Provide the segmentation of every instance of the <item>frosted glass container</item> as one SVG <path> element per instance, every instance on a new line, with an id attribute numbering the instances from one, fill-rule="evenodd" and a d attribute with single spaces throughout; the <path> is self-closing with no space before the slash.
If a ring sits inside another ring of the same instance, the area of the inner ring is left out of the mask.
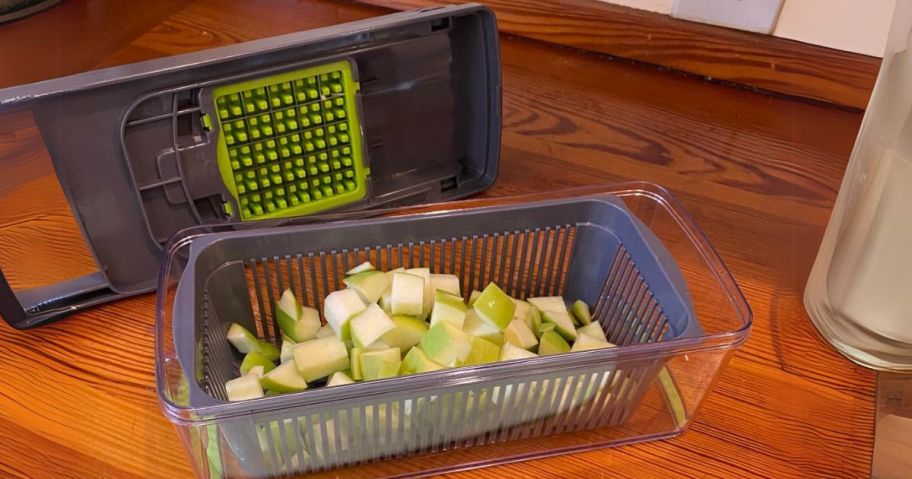
<path id="1" fill-rule="evenodd" d="M 912 370 L 912 57 L 910 29 L 912 25 L 912 0 L 898 0 L 882 66 L 827 229 L 805 291 L 805 305 L 810 317 L 823 336 L 838 350 L 850 359 L 864 366 L 884 370 Z"/>

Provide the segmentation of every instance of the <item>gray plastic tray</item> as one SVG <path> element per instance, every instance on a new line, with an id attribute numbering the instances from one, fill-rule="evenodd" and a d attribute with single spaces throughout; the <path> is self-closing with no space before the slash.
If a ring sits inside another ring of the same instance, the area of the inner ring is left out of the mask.
<path id="1" fill-rule="evenodd" d="M 341 59 L 351 61 L 360 82 L 358 97 L 365 155 L 369 160 L 368 196 L 342 208 L 349 210 L 451 200 L 482 191 L 494 182 L 499 161 L 501 111 L 499 51 L 495 16 L 486 7 L 472 4 L 406 12 L 172 57 L 116 67 L 0 90 L 0 113 L 30 107 L 51 157 L 60 183 L 98 265 L 98 273 L 41 288 L 14 292 L 0 271 L 0 315 L 15 328 L 27 328 L 64 316 L 82 308 L 154 289 L 162 244 L 174 233 L 186 227 L 240 222 L 238 215 L 230 216 L 222 205 L 235 201 L 221 181 L 216 161 L 216 134 L 203 126 L 202 115 L 216 118 L 211 91 L 218 86 Z"/>

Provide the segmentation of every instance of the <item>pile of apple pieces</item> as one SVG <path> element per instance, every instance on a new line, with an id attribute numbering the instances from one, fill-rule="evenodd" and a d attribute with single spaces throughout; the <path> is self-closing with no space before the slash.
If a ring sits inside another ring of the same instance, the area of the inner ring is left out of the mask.
<path id="1" fill-rule="evenodd" d="M 463 302 L 458 276 L 447 274 L 432 274 L 428 268 L 397 269 L 383 273 L 367 262 L 345 273 L 346 289 L 330 293 L 324 300 L 324 326 L 317 309 L 302 306 L 291 290 L 285 290 L 275 307 L 275 320 L 283 334 L 281 348 L 259 339 L 240 324 L 231 324 L 226 338 L 244 357 L 240 367 L 241 377 L 226 382 L 227 397 L 233 401 L 301 391 L 321 383 L 332 386 L 426 372 L 447 368 L 521 359 L 539 356 L 614 347 L 607 339 L 599 323 L 592 321 L 588 305 L 578 299 L 569 309 L 562 297 L 532 297 L 524 301 L 512 298 L 492 282 L 482 291 L 472 291 L 467 304 Z"/>

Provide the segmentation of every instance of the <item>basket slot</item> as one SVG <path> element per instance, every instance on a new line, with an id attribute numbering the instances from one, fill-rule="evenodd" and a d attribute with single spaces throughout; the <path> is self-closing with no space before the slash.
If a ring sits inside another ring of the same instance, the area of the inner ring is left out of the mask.
<path id="1" fill-rule="evenodd" d="M 320 422 L 317 426 L 316 430 L 319 437 L 319 442 L 323 448 L 325 458 L 323 468 L 332 468 L 334 464 L 338 464 L 339 460 L 338 455 L 339 451 L 336 446 L 335 428 L 333 423 L 330 423 L 330 415 L 325 411 Z"/>
<path id="2" fill-rule="evenodd" d="M 600 387 L 596 395 L 590 403 L 586 412 L 580 415 L 577 425 L 577 429 L 582 429 L 596 427 L 592 424 L 597 424 L 603 415 L 602 412 L 606 410 L 606 406 L 612 395 L 612 384 L 618 373 L 617 369 L 603 372 L 598 376 L 597 380 Z"/>
<path id="3" fill-rule="evenodd" d="M 267 317 L 272 319 L 272 321 L 264 321 L 264 324 L 268 325 L 268 332 L 265 333 L 265 339 L 276 341 L 279 334 L 279 328 L 276 320 L 275 305 L 278 298 L 278 293 L 273 281 L 273 277 L 278 277 L 277 270 L 277 265 L 273 262 L 266 258 L 262 258 L 261 261 L 265 279 L 265 288 L 266 296 L 264 299 L 266 310 L 262 312 L 268 315 Z"/>
<path id="4" fill-rule="evenodd" d="M 322 310 L 322 301 L 331 292 L 343 288 L 344 272 L 366 260 L 385 270 L 398 268 L 429 267 L 435 273 L 455 274 L 460 277 L 466 299 L 473 289 L 483 289 L 489 282 L 495 282 L 513 296 L 553 295 L 562 293 L 570 260 L 575 226 L 564 225 L 533 230 L 516 231 L 377 246 L 338 251 L 298 253 L 281 257 L 248 258 L 244 263 L 256 325 L 256 332 L 260 337 L 278 343 L 281 338 L 274 316 L 274 306 L 284 288 L 291 288 L 306 305 Z"/>
<path id="5" fill-rule="evenodd" d="M 461 390 L 456 392 L 452 395 L 453 399 L 453 406 L 450 410 L 450 416 L 445 425 L 443 443 L 447 449 L 455 447 L 460 435 L 462 426 L 467 419 L 469 403 L 468 390 Z"/>
<path id="6" fill-rule="evenodd" d="M 568 416 L 566 420 L 560 427 L 559 432 L 564 432 L 577 430 L 581 419 L 592 406 L 591 398 L 598 393 L 598 374 L 593 372 L 579 376 L 579 383 L 571 401 L 571 408 L 568 412 Z"/>
<path id="7" fill-rule="evenodd" d="M 640 274 L 632 259 L 623 245 L 619 245 L 616 252 L 606 280 L 593 311 L 593 319 L 601 324 L 609 340 L 619 345 L 624 345 L 655 341 L 663 336 L 668 327 L 666 315 Z"/>
<path id="8" fill-rule="evenodd" d="M 512 262 L 508 277 L 504 280 L 509 286 L 509 294 L 515 297 L 522 298 L 526 298 L 526 285 L 530 284 L 530 276 L 535 273 L 530 268 L 531 259 L 527 246 L 533 237 L 537 237 L 541 234 L 541 230 L 527 230 L 517 231 L 512 235 L 512 242 L 510 256 Z"/>
<path id="9" fill-rule="evenodd" d="M 507 441 L 515 439 L 520 436 L 526 427 L 525 423 L 530 420 L 529 416 L 529 412 L 540 399 L 536 392 L 539 386 L 539 381 L 529 381 L 531 382 L 520 383 L 516 391 L 516 401 L 510 411 L 512 422 L 523 426 L 504 427 L 499 439 L 501 441 Z"/>
<path id="10" fill-rule="evenodd" d="M 259 262 L 252 259 L 249 263 L 249 269 L 245 268 L 246 275 L 252 280 L 251 303 L 255 305 L 253 313 L 257 335 L 262 338 L 270 338 L 272 335 L 271 306 L 267 300 L 265 300 L 266 294 L 265 266 L 261 268 Z"/>
<path id="11" fill-rule="evenodd" d="M 318 268 L 316 267 L 315 256 L 311 253 L 306 255 L 305 266 L 308 275 L 306 276 L 309 280 L 307 289 L 311 292 L 311 299 L 310 306 L 315 307 L 322 304 L 321 302 L 323 297 L 320 290 L 320 285 L 323 283 L 318 279 L 317 272 Z"/>
<path id="12" fill-rule="evenodd" d="M 535 437 L 539 434 L 543 426 L 551 403 L 545 399 L 553 396 L 557 390 L 557 384 L 556 377 L 551 378 L 539 381 L 537 386 L 540 392 L 540 398 L 545 398 L 538 401 L 532 406 L 528 408 L 529 417 L 524 418 L 525 425 L 517 436 L 521 439 L 524 438 Z"/>
<path id="13" fill-rule="evenodd" d="M 260 316 L 246 314 L 241 317 L 237 317 L 236 311 L 258 311 L 250 305 L 253 298 L 244 266 L 239 262 L 230 262 L 219 267 L 209 275 L 210 280 L 218 283 L 221 287 L 208 289 L 201 295 L 201 320 L 198 324 L 199 345 L 194 345 L 198 359 L 198 369 L 193 368 L 193 376 L 197 378 L 201 387 L 217 399 L 227 400 L 223 383 L 237 376 L 241 358 L 224 338 L 230 323 L 221 320 L 221 318 L 232 317 L 252 331 L 259 330 Z"/>
<path id="14" fill-rule="evenodd" d="M 220 328 L 210 326 L 214 324 L 210 320 L 212 314 L 209 295 L 205 293 L 203 301 L 203 333 L 204 339 L 201 345 L 202 377 L 202 383 L 209 393 L 220 399 L 227 400 L 227 396 L 224 387 L 210 387 L 214 384 L 223 384 L 234 377 L 234 373 L 226 366 L 234 363 L 233 356 L 226 341 L 219 337 L 225 332 Z"/>
<path id="15" fill-rule="evenodd" d="M 315 412 L 303 412 L 295 417 L 271 417 L 255 424 L 256 438 L 263 453 L 262 465 L 272 475 L 314 472 L 345 466 L 390 459 L 413 453 L 433 453 L 464 447 L 530 438 L 593 427 L 611 426 L 620 422 L 639 399 L 636 383 L 646 377 L 655 364 L 652 360 L 624 371 L 616 371 L 611 367 L 581 370 L 567 376 L 558 374 L 455 387 L 408 397 L 387 397 Z M 225 433 L 239 434 L 238 424 Z"/>
<path id="16" fill-rule="evenodd" d="M 284 272 L 280 273 L 280 270 L 284 270 L 283 266 L 287 266 L 287 261 L 283 261 L 281 262 L 276 262 L 274 271 L 276 284 L 276 290 L 274 290 L 278 292 L 274 299 L 277 301 L 280 297 L 281 293 L 287 288 L 285 288 L 286 282 L 290 283 L 290 277 L 285 276 Z M 284 278 L 288 278 L 287 280 Z"/>
<path id="17" fill-rule="evenodd" d="M 339 453 L 340 463 L 346 465 L 355 463 L 355 459 L 349 446 L 349 441 L 345 435 L 352 431 L 343 427 L 343 424 L 352 424 L 352 415 L 350 409 L 342 409 L 334 412 L 334 429 L 336 436 L 336 446 Z"/>
<path id="18" fill-rule="evenodd" d="M 395 410 L 400 412 L 390 419 L 390 425 L 388 433 L 387 442 L 390 446 L 385 457 L 390 458 L 395 457 L 405 446 L 402 435 L 405 421 L 404 415 L 402 412 L 402 402 L 399 400 L 392 400 L 387 403 L 389 410 Z"/>
<path id="19" fill-rule="evenodd" d="M 521 384 L 517 391 L 517 402 L 516 406 L 512 411 L 516 422 L 523 425 L 507 429 L 501 436 L 501 440 L 516 440 L 528 426 L 524 424 L 531 420 L 530 411 L 534 410 L 536 405 L 540 400 L 539 393 L 540 381 L 532 381 L 527 383 Z"/>
<path id="20" fill-rule="evenodd" d="M 542 435 L 551 435 L 556 433 L 561 430 L 562 425 L 566 423 L 570 404 L 572 399 L 572 395 L 579 386 L 580 377 L 577 374 L 562 378 L 561 385 L 552 399 L 553 412 L 547 419 Z"/>

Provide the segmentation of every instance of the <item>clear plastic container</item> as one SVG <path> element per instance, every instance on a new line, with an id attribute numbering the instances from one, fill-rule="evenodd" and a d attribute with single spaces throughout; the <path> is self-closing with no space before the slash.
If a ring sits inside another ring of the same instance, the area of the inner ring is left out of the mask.
<path id="1" fill-rule="evenodd" d="M 666 190 L 644 182 L 607 187 L 585 188 L 528 196 L 477 200 L 366 213 L 384 218 L 358 221 L 350 214 L 291 221 L 265 229 L 250 225 L 188 230 L 168 244 L 160 282 L 156 341 L 158 390 L 165 415 L 174 423 L 200 477 L 265 477 L 299 473 L 353 477 L 382 477 L 443 472 L 675 436 L 685 431 L 736 346 L 747 338 L 751 320 L 750 309 L 727 269 L 689 216 Z M 297 290 L 305 302 L 319 307 L 322 296 L 340 286 L 338 272 L 368 257 L 382 267 L 427 265 L 436 271 L 459 274 L 466 291 L 492 280 L 516 297 L 556 294 L 594 304 L 593 316 L 619 347 L 433 372 L 234 403 L 225 402 L 223 385 L 239 360 L 223 342 L 225 317 L 246 322 L 264 339 L 275 340 L 270 303 L 285 285 Z"/>

